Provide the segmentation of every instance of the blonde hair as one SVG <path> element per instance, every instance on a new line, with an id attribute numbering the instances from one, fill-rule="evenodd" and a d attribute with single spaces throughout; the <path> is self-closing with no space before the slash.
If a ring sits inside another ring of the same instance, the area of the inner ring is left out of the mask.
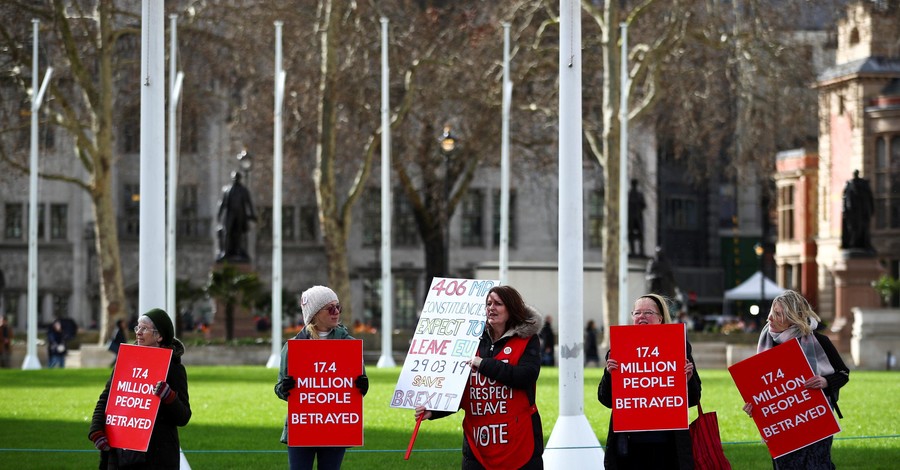
<path id="1" fill-rule="evenodd" d="M 662 295 L 654 294 L 647 294 L 641 296 L 636 299 L 635 303 L 639 300 L 643 298 L 647 298 L 653 301 L 659 307 L 660 313 L 662 317 L 662 323 L 665 324 L 672 323 L 672 319 L 669 310 L 669 304 L 670 300 Z"/>
<path id="2" fill-rule="evenodd" d="M 777 302 L 782 308 L 784 317 L 787 322 L 798 327 L 803 336 L 810 334 L 813 330 L 809 320 L 814 319 L 819 324 L 821 320 L 812 308 L 808 301 L 802 295 L 795 291 L 791 290 L 786 290 L 772 301 L 773 307 Z"/>

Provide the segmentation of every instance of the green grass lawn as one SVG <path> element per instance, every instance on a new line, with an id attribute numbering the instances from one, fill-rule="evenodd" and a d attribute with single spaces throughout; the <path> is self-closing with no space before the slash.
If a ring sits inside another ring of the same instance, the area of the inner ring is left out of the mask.
<path id="1" fill-rule="evenodd" d="M 93 468 L 99 455 L 86 437 L 92 410 L 109 374 L 109 369 L 0 370 L 0 468 Z M 193 419 L 180 433 L 183 448 L 193 469 L 232 469 L 283 468 L 287 466 L 286 448 L 278 442 L 287 406 L 272 393 L 277 371 L 259 367 L 188 367 Z M 386 469 L 443 469 L 460 467 L 461 425 L 462 414 L 423 423 L 410 461 L 402 459 L 414 425 L 413 410 L 389 408 L 389 402 L 400 368 L 379 369 L 371 365 L 367 369 L 372 387 L 364 402 L 365 446 L 348 450 L 343 468 Z M 832 456 L 838 468 L 900 468 L 900 374 L 884 372 L 853 372 L 849 384 L 842 389 L 840 405 L 845 417 L 840 423 L 843 431 L 836 436 Z M 740 410 L 742 401 L 726 370 L 702 370 L 704 411 L 717 411 L 726 454 L 736 469 L 771 469 L 771 461 L 751 421 Z M 544 368 L 538 386 L 538 406 L 543 418 L 545 439 L 550 436 L 558 415 L 558 368 Z M 596 391 L 602 369 L 585 370 L 585 414 L 601 444 L 605 442 L 610 411 L 596 401 Z M 594 462 L 586 468 L 602 468 L 602 462 Z M 691 419 L 697 414 L 692 408 Z"/>

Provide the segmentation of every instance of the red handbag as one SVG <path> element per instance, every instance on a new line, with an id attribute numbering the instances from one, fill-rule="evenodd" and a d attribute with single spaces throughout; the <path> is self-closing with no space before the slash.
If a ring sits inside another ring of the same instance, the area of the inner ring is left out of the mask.
<path id="1" fill-rule="evenodd" d="M 698 402 L 698 417 L 690 424 L 689 429 L 692 442 L 692 448 L 695 468 L 699 470 L 731 470 L 731 465 L 724 453 L 720 437 L 716 412 L 704 413 L 700 404 Z"/>

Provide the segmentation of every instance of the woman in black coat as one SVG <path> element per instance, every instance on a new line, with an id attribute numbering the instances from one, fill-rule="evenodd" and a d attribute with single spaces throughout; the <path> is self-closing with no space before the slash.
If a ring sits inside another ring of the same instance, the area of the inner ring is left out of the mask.
<path id="1" fill-rule="evenodd" d="M 152 309 L 140 317 L 137 327 L 135 328 L 137 345 L 168 348 L 173 350 L 166 381 L 157 383 L 153 393 L 160 397 L 160 404 L 147 452 L 140 452 L 111 448 L 105 433 L 106 409 L 112 378 L 108 381 L 95 406 L 88 437 L 101 452 L 100 469 L 132 468 L 137 469 L 178 469 L 180 465 L 180 443 L 177 429 L 188 424 L 192 414 L 189 401 L 187 375 L 181 360 L 185 350 L 184 345 L 174 337 L 174 327 L 167 313 L 159 309 Z"/>
<path id="2" fill-rule="evenodd" d="M 462 469 L 502 468 L 507 469 L 542 469 L 543 439 L 541 419 L 535 403 L 537 382 L 541 366 L 541 345 L 537 335 L 541 322 L 540 314 L 525 304 L 520 294 L 511 286 L 496 286 L 489 291 L 486 301 L 487 321 L 474 358 L 468 362 L 473 372 L 459 408 L 467 411 L 462 424 L 464 436 L 462 447 Z M 423 405 L 415 409 L 416 419 L 433 419 L 449 416 L 450 412 L 426 410 Z M 475 431 L 501 425 L 507 430 L 504 439 Z"/>
<path id="3" fill-rule="evenodd" d="M 688 430 L 629 432 L 617 433 L 613 431 L 612 417 L 609 424 L 604 463 L 606 469 L 693 469 L 692 441 Z M 672 323 L 666 298 L 655 294 L 649 294 L 638 298 L 635 302 L 632 314 L 633 325 L 642 325 Z M 699 403 L 701 392 L 701 381 L 696 371 L 691 352 L 691 345 L 687 342 L 685 372 L 687 378 L 688 406 L 695 406 Z M 618 370 L 618 362 L 610 357 L 610 352 L 606 352 L 607 365 L 598 388 L 598 399 L 605 407 L 612 408 L 613 401 L 611 373 Z"/>

